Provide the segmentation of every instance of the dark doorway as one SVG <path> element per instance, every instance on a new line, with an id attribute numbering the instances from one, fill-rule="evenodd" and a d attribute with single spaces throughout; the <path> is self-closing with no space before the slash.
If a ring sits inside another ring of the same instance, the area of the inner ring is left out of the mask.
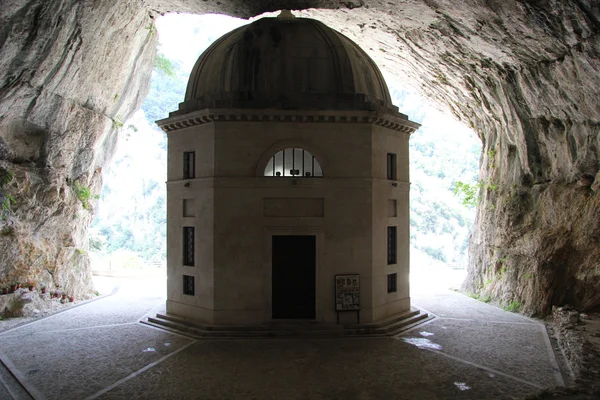
<path id="1" fill-rule="evenodd" d="M 315 288 L 316 272 L 316 237 L 307 235 L 297 236 L 288 235 L 284 236 L 273 236 L 272 241 L 272 310 L 274 319 L 315 319 L 315 300 L 316 292 Z"/>

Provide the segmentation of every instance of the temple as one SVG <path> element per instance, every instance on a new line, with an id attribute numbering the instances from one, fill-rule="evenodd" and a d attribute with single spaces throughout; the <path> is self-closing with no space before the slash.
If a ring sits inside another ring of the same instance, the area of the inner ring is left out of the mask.
<path id="1" fill-rule="evenodd" d="M 279 320 L 350 324 L 377 322 L 409 310 L 409 137 L 419 126 L 395 108 L 381 73 L 369 56 L 347 37 L 314 19 L 298 18 L 285 11 L 276 18 L 263 18 L 222 36 L 199 57 L 191 73 L 184 102 L 167 118 L 157 122 L 168 135 L 167 231 L 168 314 L 213 325 L 257 325 Z"/>

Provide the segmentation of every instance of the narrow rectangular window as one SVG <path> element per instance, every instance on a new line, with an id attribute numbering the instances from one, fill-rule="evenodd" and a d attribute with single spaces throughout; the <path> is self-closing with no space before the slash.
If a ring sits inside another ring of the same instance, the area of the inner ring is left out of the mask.
<path id="1" fill-rule="evenodd" d="M 388 153 L 387 156 L 387 179 L 390 180 L 396 180 L 396 154 L 392 153 Z"/>
<path id="2" fill-rule="evenodd" d="M 183 275 L 183 294 L 188 295 L 194 296 L 195 294 L 195 279 L 193 276 Z"/>
<path id="3" fill-rule="evenodd" d="M 388 265 L 396 264 L 397 260 L 397 256 L 396 252 L 397 248 L 397 227 L 392 226 L 387 228 L 387 257 Z"/>
<path id="4" fill-rule="evenodd" d="M 183 178 L 184 179 L 191 179 L 195 178 L 195 152 L 184 152 Z"/>
<path id="5" fill-rule="evenodd" d="M 397 273 L 387 274 L 387 291 L 388 293 L 392 293 L 397 292 Z"/>
<path id="6" fill-rule="evenodd" d="M 186 266 L 194 266 L 195 259 L 194 248 L 194 227 L 183 227 L 183 264 Z"/>

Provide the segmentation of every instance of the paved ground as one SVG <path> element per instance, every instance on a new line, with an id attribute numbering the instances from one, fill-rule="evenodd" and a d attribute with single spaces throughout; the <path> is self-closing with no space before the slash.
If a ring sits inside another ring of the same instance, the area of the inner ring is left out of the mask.
<path id="1" fill-rule="evenodd" d="M 138 323 L 143 316 L 161 307 L 164 301 L 164 284 L 158 279 L 135 280 L 120 279 L 120 288 L 115 294 L 0 334 L 0 358 L 35 399 L 355 399 L 359 400 L 382 399 L 517 399 L 535 393 L 541 388 L 563 384 L 563 380 L 544 328 L 541 324 L 450 291 L 413 297 L 413 303 L 438 316 L 433 321 L 393 338 L 197 340 L 160 330 Z M 5 369 L 0 370 L 0 399 L 27 398 Z M 117 281 L 102 277 L 98 282 L 102 292 L 109 292 Z"/>

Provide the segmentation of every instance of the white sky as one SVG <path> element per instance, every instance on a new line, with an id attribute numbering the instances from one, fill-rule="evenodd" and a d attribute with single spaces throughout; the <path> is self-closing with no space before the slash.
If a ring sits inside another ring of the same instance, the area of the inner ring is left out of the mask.
<path id="1" fill-rule="evenodd" d="M 192 67 L 199 56 L 212 42 L 228 32 L 238 27 L 249 23 L 250 21 L 217 14 L 194 15 L 188 14 L 168 14 L 157 19 L 156 25 L 159 33 L 160 51 L 169 59 L 174 61 L 176 60 L 182 62 L 182 69 L 186 71 L 191 71 Z"/>

